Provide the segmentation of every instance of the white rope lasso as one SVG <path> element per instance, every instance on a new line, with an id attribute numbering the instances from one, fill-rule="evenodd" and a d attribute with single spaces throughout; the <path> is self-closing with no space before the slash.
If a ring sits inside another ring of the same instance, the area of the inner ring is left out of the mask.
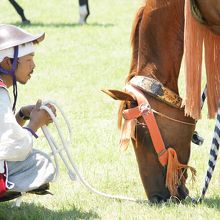
<path id="1" fill-rule="evenodd" d="M 59 168 L 58 159 L 56 155 L 57 154 L 59 154 L 66 167 L 68 171 L 69 176 L 71 180 L 76 180 L 76 176 L 79 178 L 82 183 L 88 190 L 101 196 L 102 196 L 113 199 L 120 200 L 125 200 L 135 202 L 149 202 L 146 200 L 144 200 L 132 198 L 126 196 L 118 195 L 113 195 L 102 192 L 99 191 L 90 185 L 83 177 L 80 173 L 76 165 L 71 156 L 68 148 L 71 144 L 72 131 L 68 120 L 64 113 L 57 103 L 53 101 L 47 101 L 39 108 L 44 110 L 47 111 L 51 118 L 52 119 L 62 143 L 62 148 L 58 148 L 58 147 L 47 127 L 48 126 L 44 126 L 43 125 L 42 130 L 51 148 L 53 154 L 56 167 L 56 175 L 55 179 L 58 176 L 59 172 Z M 69 138 L 68 143 L 65 139 L 63 135 L 55 115 L 54 114 L 49 107 L 46 106 L 47 102 L 55 106 L 61 113 L 67 126 L 69 135 Z M 69 165 L 65 157 L 64 153 L 64 151 L 66 155 L 68 160 L 69 160 Z"/>

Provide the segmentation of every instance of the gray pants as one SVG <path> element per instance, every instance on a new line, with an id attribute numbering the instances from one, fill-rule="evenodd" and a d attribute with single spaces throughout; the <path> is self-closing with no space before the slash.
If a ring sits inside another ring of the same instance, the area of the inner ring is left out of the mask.
<path id="1" fill-rule="evenodd" d="M 22 192 L 26 192 L 35 189 L 39 188 L 42 185 L 48 183 L 52 181 L 55 175 L 55 169 L 53 164 L 50 158 L 47 154 L 40 151 L 34 149 L 30 155 L 23 161 L 11 162 L 7 162 L 8 170 L 8 180 L 13 183 L 14 183 L 14 187 L 9 191 Z"/>

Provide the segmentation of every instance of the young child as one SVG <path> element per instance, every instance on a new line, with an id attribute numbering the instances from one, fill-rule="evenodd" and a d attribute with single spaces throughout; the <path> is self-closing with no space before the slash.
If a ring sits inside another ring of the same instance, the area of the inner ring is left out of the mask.
<path id="1" fill-rule="evenodd" d="M 44 38 L 44 34 L 33 35 L 13 25 L 0 25 L 0 122 L 0 201 L 2 201 L 19 196 L 21 192 L 38 191 L 39 187 L 43 192 L 48 188 L 49 184 L 53 179 L 55 174 L 55 170 L 52 162 L 48 155 L 38 150 L 33 149 L 33 137 L 37 138 L 37 130 L 44 125 L 47 125 L 53 121 L 45 110 L 40 110 L 41 100 L 37 101 L 36 105 L 28 105 L 21 108 L 20 109 L 17 114 L 14 114 L 17 97 L 17 82 L 24 85 L 31 79 L 35 65 L 34 60 L 35 44 L 41 42 Z M 13 87 L 14 100 L 12 105 L 9 95 L 8 88 Z M 55 113 L 55 107 L 49 104 L 48 107 Z M 27 125 L 22 128 L 27 120 Z"/>

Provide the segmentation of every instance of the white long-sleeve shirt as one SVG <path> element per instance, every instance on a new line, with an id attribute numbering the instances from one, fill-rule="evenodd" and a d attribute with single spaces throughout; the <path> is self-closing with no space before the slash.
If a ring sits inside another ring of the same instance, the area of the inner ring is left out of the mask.
<path id="1" fill-rule="evenodd" d="M 0 162 L 0 172 L 1 174 L 3 161 L 22 161 L 26 159 L 26 158 L 32 150 L 33 146 L 33 138 L 31 133 L 27 130 L 22 128 L 17 122 L 15 116 L 12 111 L 10 98 L 7 89 L 3 88 L 0 88 Z"/>

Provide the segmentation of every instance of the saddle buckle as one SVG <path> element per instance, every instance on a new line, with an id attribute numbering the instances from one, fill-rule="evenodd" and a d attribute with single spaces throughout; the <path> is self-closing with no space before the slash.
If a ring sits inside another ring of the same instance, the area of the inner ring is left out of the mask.
<path id="1" fill-rule="evenodd" d="M 139 107 L 139 109 L 142 115 L 147 115 L 151 110 L 151 109 L 150 105 L 146 103 L 142 103 Z"/>

